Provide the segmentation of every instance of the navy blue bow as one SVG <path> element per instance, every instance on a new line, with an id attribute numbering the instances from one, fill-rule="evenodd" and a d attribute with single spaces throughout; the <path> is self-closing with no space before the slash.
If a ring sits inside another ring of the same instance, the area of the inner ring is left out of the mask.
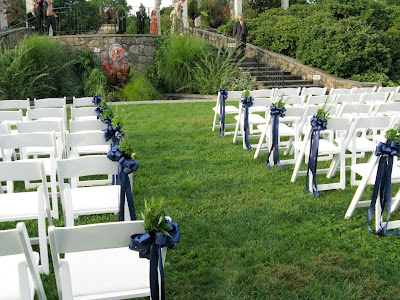
<path id="1" fill-rule="evenodd" d="M 307 170 L 306 183 L 306 189 L 308 194 L 312 194 L 317 197 L 321 197 L 318 191 L 316 176 L 318 158 L 318 154 L 320 135 L 320 131 L 327 129 L 327 120 L 323 118 L 319 118 L 315 115 L 311 118 L 311 122 L 312 132 L 310 142 L 310 150 L 308 166 Z M 311 172 L 313 177 L 312 184 L 312 191 L 310 190 L 309 185 L 309 173 Z"/>
<path id="2" fill-rule="evenodd" d="M 248 98 L 242 97 L 241 99 L 242 107 L 245 108 L 244 123 L 244 130 L 245 136 L 243 137 L 244 139 L 246 148 L 250 150 L 253 150 L 249 142 L 249 121 L 248 117 L 249 113 L 249 109 L 253 104 L 253 97 L 249 96 Z"/>
<path id="3" fill-rule="evenodd" d="M 376 156 L 380 157 L 377 172 L 376 178 L 371 201 L 370 207 L 366 218 L 368 231 L 372 233 L 380 236 L 393 235 L 399 234 L 400 232 L 393 232 L 387 231 L 387 228 L 390 217 L 391 212 L 392 190 L 391 177 L 393 165 L 393 156 L 399 156 L 400 150 L 400 145 L 394 142 L 388 143 L 379 143 L 376 149 L 375 154 Z M 380 227 L 376 232 L 371 229 L 369 225 L 375 210 L 375 207 L 378 196 L 378 193 L 381 209 L 381 215 L 382 215 L 386 205 L 387 215 L 387 220 L 385 225 Z"/>
<path id="4" fill-rule="evenodd" d="M 116 183 L 121 186 L 120 200 L 119 207 L 119 220 L 124 222 L 125 206 L 125 197 L 128 204 L 131 220 L 136 220 L 136 216 L 133 197 L 132 191 L 129 178 L 129 174 L 138 169 L 139 165 L 137 161 L 127 158 L 125 158 L 123 153 L 118 149 L 119 144 L 115 144 L 112 148 L 107 154 L 107 156 L 110 160 L 119 162 L 119 169 L 117 177 Z"/>
<path id="5" fill-rule="evenodd" d="M 278 165 L 282 172 L 284 169 L 281 163 L 280 164 L 279 151 L 279 117 L 284 118 L 286 109 L 278 106 L 271 106 L 270 109 L 270 115 L 273 116 L 272 133 L 272 144 L 268 155 L 267 162 L 267 167 L 271 169 L 271 165 L 269 161 L 269 160 L 271 153 L 274 153 L 273 157 L 273 161 L 275 165 Z"/>
<path id="6" fill-rule="evenodd" d="M 225 103 L 228 97 L 228 93 L 226 89 L 219 89 L 220 97 L 220 113 L 219 111 L 220 117 L 219 116 L 220 126 L 220 136 L 224 136 L 225 132 Z"/>
<path id="7" fill-rule="evenodd" d="M 172 223 L 169 219 L 165 221 L 170 225 L 167 231 L 170 236 L 152 231 L 144 234 L 136 234 L 131 236 L 131 241 L 129 247 L 131 250 L 138 251 L 140 258 L 146 258 L 150 260 L 150 281 L 151 299 L 158 299 L 165 300 L 165 293 L 164 274 L 161 249 L 164 247 L 171 249 L 175 247 L 175 243 L 179 243 L 180 241 L 181 234 L 178 230 L 178 223 Z M 161 290 L 159 285 L 158 270 L 160 275 Z"/>
<path id="8" fill-rule="evenodd" d="M 100 106 L 101 102 L 102 101 L 100 97 L 96 94 L 93 98 L 92 102 L 97 106 Z"/>

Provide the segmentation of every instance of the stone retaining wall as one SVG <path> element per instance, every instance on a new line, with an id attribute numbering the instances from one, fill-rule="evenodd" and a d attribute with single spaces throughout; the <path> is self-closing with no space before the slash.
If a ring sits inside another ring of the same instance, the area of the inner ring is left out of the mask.
<path id="1" fill-rule="evenodd" d="M 78 54 L 84 50 L 87 50 L 97 57 L 103 60 L 109 60 L 108 56 L 108 52 L 111 45 L 116 43 L 121 45 L 125 51 L 125 63 L 135 69 L 142 69 L 153 61 L 155 50 L 158 40 L 159 35 L 132 35 L 126 34 L 122 35 L 118 34 L 91 34 L 89 35 L 69 35 L 52 37 L 61 43 L 70 47 L 71 51 Z"/>
<path id="2" fill-rule="evenodd" d="M 29 35 L 33 32 L 32 31 L 26 28 L 16 28 L 18 29 L 13 29 L 7 30 L 3 32 L 0 32 L 0 50 L 3 48 L 13 48 L 18 42 L 19 41 L 25 38 L 25 36 Z"/>
<path id="3" fill-rule="evenodd" d="M 290 72 L 294 75 L 298 75 L 307 80 L 313 80 L 315 85 L 322 85 L 331 88 L 348 88 L 357 87 L 380 86 L 382 83 L 376 83 L 358 82 L 356 81 L 343 79 L 332 75 L 323 70 L 305 65 L 294 59 L 277 53 L 272 52 L 250 44 L 247 44 L 246 53 L 246 57 L 251 58 L 261 54 L 260 61 L 277 67 L 281 66 L 284 70 Z M 220 34 L 211 32 L 196 28 L 193 33 L 203 38 L 208 43 L 217 47 L 222 43 L 226 47 L 235 42 L 234 39 Z M 313 75 L 319 75 L 320 79 L 319 80 L 313 79 Z"/>

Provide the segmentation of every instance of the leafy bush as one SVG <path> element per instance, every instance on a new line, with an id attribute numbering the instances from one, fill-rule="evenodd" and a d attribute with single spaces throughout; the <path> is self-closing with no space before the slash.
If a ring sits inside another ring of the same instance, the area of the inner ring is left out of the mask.
<path id="1" fill-rule="evenodd" d="M 231 16 L 229 7 L 229 2 L 226 0 L 203 0 L 201 4 L 201 13 L 203 17 L 202 19 L 202 23 L 207 26 L 214 28 L 217 28 L 223 24 L 224 24 L 229 20 Z"/>
<path id="2" fill-rule="evenodd" d="M 189 86 L 194 78 L 194 70 L 196 66 L 196 62 L 200 61 L 204 54 L 211 51 L 209 47 L 198 38 L 194 36 L 184 35 L 186 36 L 172 35 L 161 39 L 157 47 L 154 60 L 156 77 L 159 85 L 165 92 L 173 92 L 182 91 L 184 88 L 188 93 L 193 91 Z"/>
<path id="3" fill-rule="evenodd" d="M 161 27 L 161 32 L 162 34 L 166 34 L 170 33 L 172 22 L 170 18 L 170 14 L 173 9 L 172 5 L 171 7 L 164 7 L 160 12 L 160 21 L 159 23 Z"/>
<path id="4" fill-rule="evenodd" d="M 192 90 L 201 94 L 213 94 L 217 93 L 219 88 L 226 88 L 228 81 L 228 79 L 232 74 L 239 73 L 239 62 L 235 61 L 234 52 L 226 50 L 225 51 L 221 46 L 216 54 L 205 50 L 199 62 L 195 62 L 193 81 L 188 85 Z"/>
<path id="5" fill-rule="evenodd" d="M 160 99 L 163 97 L 158 91 L 152 84 L 150 80 L 146 78 L 143 74 L 139 74 L 138 72 L 135 72 L 130 82 L 123 88 L 122 92 L 122 96 L 124 100 L 129 101 L 140 101 Z"/>
<path id="6" fill-rule="evenodd" d="M 256 86 L 252 79 L 251 74 L 248 72 L 241 72 L 236 76 L 232 76 L 228 78 L 227 85 L 228 90 L 234 91 L 253 90 L 257 87 Z"/>
<path id="7" fill-rule="evenodd" d="M 90 71 L 89 75 L 85 78 L 84 83 L 84 89 L 85 95 L 90 95 L 90 96 L 98 94 L 99 95 L 105 95 L 105 94 L 107 90 L 107 78 L 102 72 L 99 68 L 95 68 Z"/>
<path id="8" fill-rule="evenodd" d="M 380 83 L 384 86 L 398 86 L 399 84 L 392 81 L 386 74 L 382 73 L 380 73 L 366 72 L 366 73 L 354 75 L 349 79 L 362 82 L 373 82 Z"/>

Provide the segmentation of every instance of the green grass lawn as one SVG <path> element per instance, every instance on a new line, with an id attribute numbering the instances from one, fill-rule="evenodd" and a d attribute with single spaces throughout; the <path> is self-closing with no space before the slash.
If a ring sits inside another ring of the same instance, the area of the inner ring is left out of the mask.
<path id="1" fill-rule="evenodd" d="M 166 282 L 166 294 L 169 299 L 400 299 L 399 238 L 394 236 L 381 238 L 369 233 L 365 224 L 366 208 L 357 209 L 351 220 L 345 220 L 344 215 L 356 189 L 348 186 L 345 191 L 323 191 L 320 200 L 305 193 L 305 178 L 301 176 L 295 184 L 290 182 L 293 165 L 285 165 L 285 171 L 281 172 L 278 167 L 267 169 L 265 152 L 257 160 L 253 159 L 254 152 L 243 150 L 241 142 L 236 145 L 232 144 L 232 136 L 219 137 L 219 133 L 211 131 L 214 103 L 185 103 L 181 104 L 142 104 L 113 107 L 114 112 L 130 116 L 125 120 L 124 128 L 133 144 L 140 166 L 134 177 L 133 189 L 137 213 L 143 209 L 145 199 L 164 197 L 166 201 L 166 214 L 179 223 L 182 234 L 181 241 L 174 250 L 168 251 L 165 270 Z M 54 273 L 42 277 L 49 300 L 57 298 Z M 114 215 L 79 217 L 76 224 L 118 220 Z M 0 229 L 12 228 L 15 223 L 2 223 Z M 35 227 L 29 223 L 29 231 L 31 235 L 35 234 Z M 363 196 L 370 197 L 372 188 Z M 393 214 L 393 219 L 400 218 L 400 214 Z M 63 225 L 61 219 L 55 224 Z"/>

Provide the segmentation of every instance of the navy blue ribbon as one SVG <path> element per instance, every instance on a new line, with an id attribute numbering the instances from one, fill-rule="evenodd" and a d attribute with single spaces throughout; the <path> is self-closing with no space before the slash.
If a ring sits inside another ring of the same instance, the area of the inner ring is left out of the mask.
<path id="1" fill-rule="evenodd" d="M 165 219 L 169 225 L 168 232 L 169 236 L 162 233 L 158 233 L 153 231 L 143 234 L 136 234 L 131 236 L 131 241 L 129 247 L 129 249 L 139 252 L 139 258 L 146 258 L 150 260 L 150 281 L 151 299 L 156 300 L 160 299 L 165 300 L 165 293 L 164 272 L 162 260 L 162 254 L 161 250 L 164 246 L 172 250 L 175 246 L 175 244 L 180 242 L 181 233 L 178 230 L 178 223 L 173 223 L 169 220 Z M 160 275 L 161 290 L 159 283 L 158 270 Z"/>
<path id="2" fill-rule="evenodd" d="M 228 97 L 228 93 L 226 89 L 219 89 L 220 97 L 220 113 L 219 111 L 220 117 L 219 116 L 220 126 L 220 136 L 224 136 L 225 132 L 225 104 L 226 100 Z"/>
<path id="3" fill-rule="evenodd" d="M 310 142 L 310 150 L 308 166 L 306 180 L 306 189 L 308 194 L 312 194 L 317 197 L 321 197 L 318 191 L 317 185 L 316 176 L 318 157 L 318 153 L 320 136 L 320 131 L 327 129 L 327 120 L 323 118 L 318 118 L 315 114 L 311 119 L 312 132 Z M 309 184 L 309 174 L 311 171 L 313 178 L 311 187 L 313 191 L 310 191 Z"/>
<path id="4" fill-rule="evenodd" d="M 123 131 L 117 126 L 115 126 L 113 127 L 111 122 L 109 122 L 108 121 L 107 126 L 104 130 L 104 136 L 107 143 L 110 139 L 111 141 L 111 147 L 120 143 L 121 139 L 121 138 L 123 135 Z"/>
<path id="5" fill-rule="evenodd" d="M 113 146 L 111 150 L 108 152 L 107 156 L 110 160 L 119 162 L 119 168 L 116 183 L 121 186 L 120 200 L 119 207 L 119 220 L 124 222 L 125 204 L 125 197 L 128 204 L 131 220 L 136 220 L 136 216 L 134 203 L 132 191 L 130 182 L 129 178 L 129 174 L 138 169 L 139 165 L 137 161 L 130 159 L 125 158 L 122 153 L 118 148 L 119 144 Z"/>
<path id="6" fill-rule="evenodd" d="M 272 133 L 272 144 L 268 155 L 267 162 L 267 167 L 271 169 L 271 166 L 269 160 L 271 153 L 273 153 L 273 159 L 274 165 L 278 165 L 282 172 L 284 169 L 280 161 L 279 154 L 279 117 L 284 118 L 286 109 L 278 106 L 271 106 L 270 109 L 270 115 L 273 116 Z"/>
<path id="7" fill-rule="evenodd" d="M 391 212 L 392 192 L 392 188 L 391 179 L 393 164 L 393 156 L 399 156 L 400 149 L 400 145 L 394 142 L 389 143 L 391 144 L 383 143 L 379 143 L 376 149 L 375 154 L 376 156 L 380 156 L 377 172 L 376 178 L 371 201 L 370 207 L 366 218 L 368 231 L 372 233 L 381 236 L 392 235 L 396 235 L 400 233 L 400 232 L 387 231 L 387 227 L 389 222 Z M 381 209 L 381 216 L 386 205 L 387 215 L 387 220 L 385 225 L 380 227 L 376 232 L 371 229 L 369 225 L 375 210 L 376 200 L 377 202 L 378 193 Z"/>
<path id="8" fill-rule="evenodd" d="M 97 106 L 100 106 L 102 100 L 101 99 L 99 95 L 98 97 L 97 93 L 93 98 L 92 102 Z"/>
<path id="9" fill-rule="evenodd" d="M 241 99 L 242 107 L 245 108 L 244 123 L 244 130 L 245 136 L 243 137 L 245 142 L 245 145 L 248 150 L 253 150 L 249 142 L 249 118 L 248 120 L 249 113 L 249 109 L 253 104 L 253 97 L 249 96 L 251 97 L 246 98 L 244 97 Z"/>

